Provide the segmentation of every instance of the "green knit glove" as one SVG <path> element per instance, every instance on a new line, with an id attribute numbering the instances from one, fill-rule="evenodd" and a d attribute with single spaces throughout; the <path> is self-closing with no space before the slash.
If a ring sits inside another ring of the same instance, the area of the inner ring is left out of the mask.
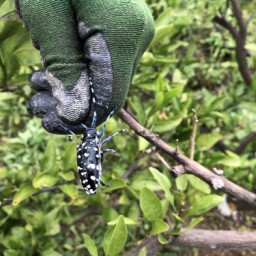
<path id="1" fill-rule="evenodd" d="M 60 124 L 61 122 L 71 129 L 76 132 L 82 132 L 84 128 L 79 124 L 84 123 L 89 126 L 95 109 L 97 113 L 97 125 L 103 122 L 113 108 L 119 109 L 124 105 L 128 90 L 139 59 L 151 41 L 154 35 L 154 23 L 150 12 L 144 0 L 15 0 L 17 10 L 26 27 L 30 33 L 33 44 L 39 50 L 46 70 L 33 73 L 30 78 L 30 83 L 33 89 L 40 91 L 29 102 L 29 111 L 39 117 L 43 118 L 43 125 L 46 130 L 53 133 L 66 133 Z M 89 81 L 89 75 L 91 78 L 96 100 L 92 108 Z"/>

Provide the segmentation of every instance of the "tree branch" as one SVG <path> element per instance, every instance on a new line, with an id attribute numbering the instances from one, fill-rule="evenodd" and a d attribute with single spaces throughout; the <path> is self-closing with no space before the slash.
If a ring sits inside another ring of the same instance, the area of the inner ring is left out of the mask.
<path id="1" fill-rule="evenodd" d="M 157 136 L 149 131 L 143 127 L 134 119 L 122 108 L 118 113 L 118 115 L 124 122 L 128 124 L 130 128 L 134 130 L 137 134 L 143 137 L 151 143 L 157 147 L 165 153 L 170 156 L 174 159 L 184 167 L 186 173 L 193 174 L 210 184 L 213 188 L 222 190 L 222 191 L 235 197 L 241 200 L 246 201 L 254 207 L 256 207 L 256 195 L 226 179 L 225 177 L 217 175 L 203 166 L 196 162 L 177 152 Z M 182 174 L 178 170 L 174 169 L 175 174 L 178 176 Z"/>
<path id="2" fill-rule="evenodd" d="M 256 248 L 256 232 L 246 232 L 226 231 L 222 230 L 214 231 L 195 229 L 191 230 L 178 236 L 169 235 L 167 238 L 169 246 L 194 247 L 198 248 L 219 249 L 226 249 L 224 248 L 233 249 L 237 249 Z M 147 252 L 147 256 L 153 256 L 162 248 L 167 245 L 160 244 L 157 236 L 151 236 L 151 237 L 144 239 L 141 244 L 136 247 L 125 256 L 137 256 L 142 248 L 146 246 Z"/>
<path id="3" fill-rule="evenodd" d="M 217 15 L 214 17 L 213 22 L 215 22 L 223 27 L 229 31 L 233 37 L 236 43 L 236 47 L 235 50 L 237 62 L 238 62 L 239 70 L 245 83 L 249 86 L 252 82 L 252 74 L 248 66 L 246 58 L 246 53 L 247 55 L 245 48 L 247 33 L 247 25 L 243 18 L 241 9 L 239 4 L 237 0 L 231 0 L 233 12 L 238 24 L 238 29 L 237 29 L 229 22 L 223 17 L 221 17 Z"/>

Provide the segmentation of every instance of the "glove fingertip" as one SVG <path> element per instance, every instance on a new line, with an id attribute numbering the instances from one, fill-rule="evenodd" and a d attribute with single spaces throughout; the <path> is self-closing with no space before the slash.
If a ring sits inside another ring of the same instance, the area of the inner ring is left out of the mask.
<path id="1" fill-rule="evenodd" d="M 39 70 L 41 71 L 36 71 L 32 73 L 29 77 L 29 84 L 31 87 L 33 89 L 37 91 L 47 91 L 51 90 L 51 87 L 49 82 L 46 77 L 45 72 L 45 70 Z"/>

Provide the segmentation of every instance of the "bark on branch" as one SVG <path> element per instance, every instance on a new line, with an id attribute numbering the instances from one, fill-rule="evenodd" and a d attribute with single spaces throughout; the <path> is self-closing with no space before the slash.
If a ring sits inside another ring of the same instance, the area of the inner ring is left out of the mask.
<path id="1" fill-rule="evenodd" d="M 118 113 L 118 115 L 124 122 L 128 124 L 130 128 L 134 130 L 137 134 L 143 137 L 147 140 L 152 144 L 178 162 L 184 168 L 175 169 L 171 171 L 177 176 L 181 175 L 185 173 L 193 174 L 210 184 L 213 188 L 222 190 L 224 192 L 235 197 L 240 200 L 246 201 L 248 203 L 253 207 L 256 207 L 256 195 L 241 187 L 226 179 L 225 177 L 217 175 L 205 167 L 181 154 L 167 144 L 157 136 L 146 129 L 142 126 L 127 112 L 122 108 Z"/>
<path id="2" fill-rule="evenodd" d="M 247 232 L 225 231 L 221 230 L 217 231 L 213 231 L 196 229 L 191 230 L 178 236 L 168 235 L 168 245 L 172 246 L 193 247 L 199 248 L 218 249 L 237 249 L 256 248 L 256 232 Z M 141 244 L 136 247 L 125 256 L 137 256 L 142 248 L 146 246 L 147 252 L 147 256 L 151 256 L 155 255 L 158 251 L 166 245 L 160 244 L 157 236 L 151 236 L 151 237 L 144 239 Z"/>
<path id="3" fill-rule="evenodd" d="M 226 29 L 230 32 L 234 39 L 236 43 L 236 48 L 235 48 L 237 63 L 238 61 L 239 70 L 243 78 L 244 82 L 249 86 L 252 82 L 252 74 L 248 66 L 246 58 L 246 51 L 245 47 L 247 34 L 247 24 L 244 20 L 243 18 L 241 9 L 238 0 L 231 0 L 232 7 L 234 15 L 237 21 L 238 27 L 238 28 L 234 27 L 231 23 L 224 18 L 217 15 L 214 17 L 213 21 Z"/>

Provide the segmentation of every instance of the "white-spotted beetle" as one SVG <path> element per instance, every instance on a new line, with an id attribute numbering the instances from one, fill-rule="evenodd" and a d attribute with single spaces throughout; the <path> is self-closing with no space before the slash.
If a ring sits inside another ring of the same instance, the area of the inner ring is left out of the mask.
<path id="1" fill-rule="evenodd" d="M 80 124 L 86 129 L 82 137 L 77 136 L 76 134 L 66 127 L 62 125 L 63 128 L 68 131 L 82 141 L 80 144 L 72 140 L 69 135 L 69 140 L 77 144 L 77 164 L 81 182 L 87 194 L 91 195 L 96 193 L 97 189 L 100 184 L 104 186 L 111 186 L 107 184 L 104 184 L 101 180 L 102 171 L 101 164 L 104 158 L 103 155 L 106 152 L 111 152 L 115 153 L 114 149 L 106 149 L 102 150 L 101 146 L 108 141 L 118 134 L 127 131 L 124 129 L 102 140 L 105 132 L 106 125 L 110 117 L 114 114 L 115 110 L 116 109 L 112 110 L 107 118 L 100 134 L 95 127 L 97 115 L 95 110 L 93 113 L 93 117 L 92 122 L 90 128 L 83 124 Z M 92 87 L 92 82 L 89 76 L 89 81 L 91 89 L 92 99 L 93 103 L 95 103 L 94 91 Z"/>

